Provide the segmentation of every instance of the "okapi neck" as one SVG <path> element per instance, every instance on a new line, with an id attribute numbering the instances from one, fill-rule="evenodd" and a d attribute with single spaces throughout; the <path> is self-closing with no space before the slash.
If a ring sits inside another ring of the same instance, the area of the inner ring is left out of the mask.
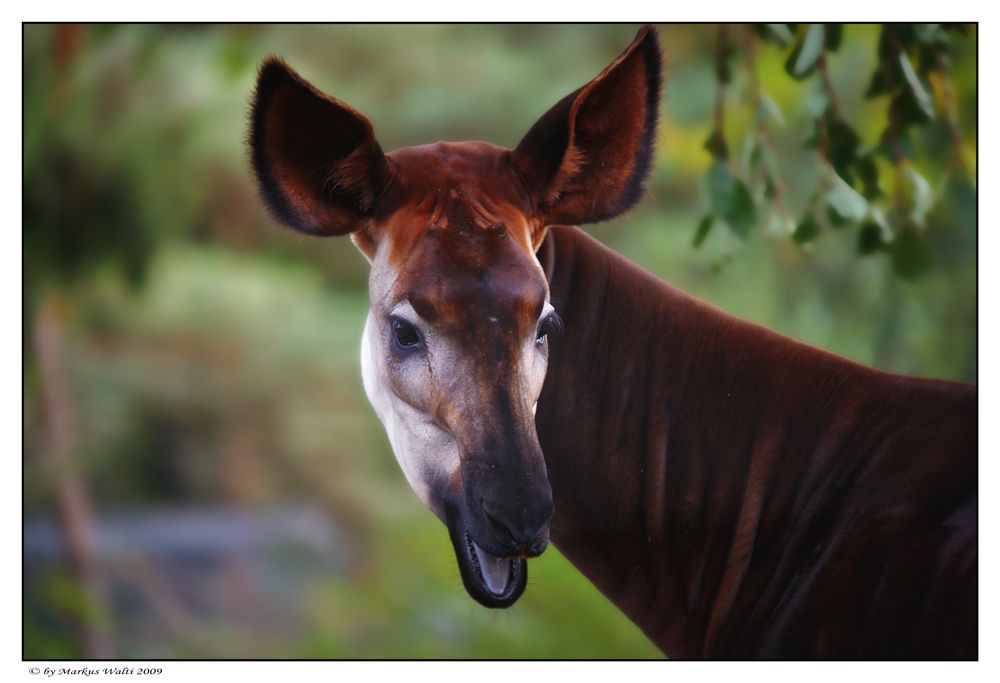
<path id="1" fill-rule="evenodd" d="M 552 228 L 538 253 L 564 330 L 550 339 L 549 365 L 535 420 L 553 494 L 552 543 L 670 657 L 696 658 L 876 656 L 887 651 L 918 658 L 947 650 L 948 632 L 971 628 L 916 613 L 894 632 L 858 633 L 875 603 L 887 614 L 906 613 L 921 602 L 882 583 L 918 564 L 929 518 L 957 528 L 976 502 L 966 500 L 975 487 L 975 387 L 885 374 L 735 318 L 659 280 L 575 228 Z M 793 628 L 801 618 L 824 625 L 821 633 Z M 837 605 L 828 605 L 828 595 L 839 595 Z M 935 600 L 934 586 L 921 587 Z M 881 503 L 898 497 L 905 505 Z"/>

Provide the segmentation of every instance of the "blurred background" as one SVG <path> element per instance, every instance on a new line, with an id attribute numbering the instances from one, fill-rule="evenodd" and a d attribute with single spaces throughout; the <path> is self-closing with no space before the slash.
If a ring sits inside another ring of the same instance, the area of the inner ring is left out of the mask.
<path id="1" fill-rule="evenodd" d="M 498 613 L 479 607 L 464 593 L 445 528 L 410 492 L 362 390 L 358 357 L 367 303 L 367 263 L 346 239 L 304 238 L 275 225 L 259 206 L 244 157 L 245 114 L 257 64 L 268 54 L 282 55 L 304 78 L 368 116 L 384 149 L 444 140 L 482 139 L 510 148 L 553 103 L 597 75 L 633 39 L 637 25 L 25 26 L 24 30 L 23 295 L 24 658 L 656 658 L 662 655 L 552 547 L 531 565 L 528 590 L 513 609 Z M 759 28 L 727 26 L 722 59 L 732 71 L 720 77 L 720 28 L 706 25 L 660 26 L 668 76 L 651 197 L 624 219 L 587 228 L 591 234 L 662 278 L 724 310 L 871 366 L 894 372 L 976 382 L 976 28 L 948 32 L 947 70 L 917 72 L 932 112 L 897 151 L 875 164 L 887 201 L 883 249 L 865 248 L 858 224 L 814 210 L 819 192 L 832 192 L 827 167 L 806 143 L 817 122 L 816 88 L 836 91 L 838 113 L 856 135 L 858 149 L 879 147 L 892 114 L 889 96 L 864 97 L 884 56 L 880 26 L 846 26 L 816 78 L 790 78 L 800 53 L 809 51 L 809 27 L 785 27 L 794 41 L 762 40 Z M 757 207 L 750 222 L 733 212 L 705 226 L 706 212 L 720 209 L 713 159 L 727 158 Z M 753 151 L 741 155 L 741 141 L 765 131 L 781 202 L 754 172 Z M 886 247 L 903 223 L 917 240 Z M 720 127 L 731 151 L 726 158 L 711 140 Z M 767 121 L 753 112 L 767 93 Z"/>

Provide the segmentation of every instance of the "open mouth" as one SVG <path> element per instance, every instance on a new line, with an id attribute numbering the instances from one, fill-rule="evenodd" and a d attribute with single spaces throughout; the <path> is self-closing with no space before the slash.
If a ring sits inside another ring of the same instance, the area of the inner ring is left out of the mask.
<path id="1" fill-rule="evenodd" d="M 456 554 L 463 583 L 470 596 L 482 605 L 492 608 L 505 608 L 511 606 L 524 592 L 527 581 L 527 560 L 523 558 L 501 557 L 490 554 L 474 542 L 457 516 L 448 515 L 448 529 Z"/>

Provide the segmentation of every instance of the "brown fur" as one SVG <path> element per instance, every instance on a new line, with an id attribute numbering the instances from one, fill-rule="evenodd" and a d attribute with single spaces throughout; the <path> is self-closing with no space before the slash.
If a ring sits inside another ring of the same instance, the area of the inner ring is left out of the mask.
<path id="1" fill-rule="evenodd" d="M 976 387 L 887 375 L 735 319 L 661 282 L 575 229 L 556 225 L 594 222 L 618 215 L 638 202 L 653 159 L 660 84 L 660 55 L 654 30 L 644 27 L 623 54 L 599 76 L 552 107 L 511 151 L 480 142 L 442 143 L 382 153 L 368 120 L 346 105 L 313 89 L 278 59 L 264 63 L 255 92 L 248 140 L 262 195 L 277 219 L 297 230 L 320 235 L 349 234 L 373 264 L 371 332 L 391 389 L 377 398 L 411 392 L 438 443 L 454 450 L 457 470 L 443 471 L 438 460 L 405 472 L 429 488 L 424 500 L 447 524 L 468 593 L 485 605 L 505 608 L 518 599 L 527 579 L 525 559 L 543 552 L 550 535 L 563 553 L 669 656 L 688 658 L 977 658 L 977 396 Z M 431 374 L 434 358 L 420 343 L 391 351 L 390 313 L 401 301 L 412 307 L 451 364 L 446 382 Z M 512 567 L 502 595 L 485 586 L 470 543 Z M 543 368 L 540 317 L 548 297 L 566 325 L 551 341 L 546 379 L 524 367 Z"/>

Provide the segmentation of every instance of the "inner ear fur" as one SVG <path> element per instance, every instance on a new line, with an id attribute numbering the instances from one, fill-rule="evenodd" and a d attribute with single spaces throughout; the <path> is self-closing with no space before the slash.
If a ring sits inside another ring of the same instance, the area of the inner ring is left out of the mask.
<path id="1" fill-rule="evenodd" d="M 642 197 L 653 160 L 660 98 L 662 59 L 654 28 L 645 25 L 629 47 L 593 81 L 564 98 L 539 119 L 513 151 L 513 161 L 534 200 L 539 225 L 592 223 L 618 216 L 633 207 Z"/>
<path id="2" fill-rule="evenodd" d="M 366 118 L 347 105 L 320 92 L 277 58 L 270 58 L 261 65 L 249 115 L 248 145 L 253 169 L 262 198 L 276 220 L 298 231 L 316 235 L 341 235 L 361 230 L 374 209 L 378 198 L 392 180 L 393 171 L 374 136 L 372 124 Z"/>

